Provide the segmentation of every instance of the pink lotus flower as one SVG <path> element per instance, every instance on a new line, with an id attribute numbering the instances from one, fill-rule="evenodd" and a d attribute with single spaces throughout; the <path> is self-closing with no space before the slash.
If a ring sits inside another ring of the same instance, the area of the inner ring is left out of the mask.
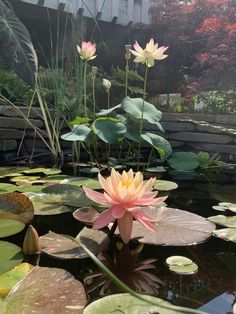
<path id="1" fill-rule="evenodd" d="M 152 38 L 146 45 L 145 49 L 141 48 L 137 41 L 136 42 L 133 46 L 135 50 L 130 50 L 130 51 L 135 57 L 134 62 L 139 63 L 145 64 L 149 67 L 150 67 L 154 66 L 155 60 L 162 60 L 168 57 L 169 56 L 164 54 L 164 53 L 168 48 L 169 47 L 162 46 L 158 48 L 158 43 L 154 44 L 154 39 Z"/>
<path id="2" fill-rule="evenodd" d="M 92 60 L 96 58 L 95 51 L 96 53 L 96 46 L 95 42 L 93 45 L 91 42 L 86 42 L 84 41 L 83 40 L 81 48 L 78 44 L 77 47 L 77 49 L 80 55 L 80 58 L 84 60 Z"/>
<path id="3" fill-rule="evenodd" d="M 105 191 L 102 193 L 86 188 L 84 188 L 87 197 L 100 204 L 109 206 L 109 208 L 100 214 L 93 224 L 93 229 L 99 229 L 105 227 L 111 222 L 117 220 L 119 230 L 121 237 L 125 243 L 128 243 L 131 237 L 133 221 L 133 217 L 149 230 L 156 231 L 156 227 L 152 222 L 152 218 L 147 214 L 142 206 L 156 205 L 161 203 L 168 197 L 155 198 L 158 192 L 151 192 L 156 178 L 151 178 L 145 183 L 143 180 L 143 175 L 138 171 L 135 175 L 132 169 L 127 172 L 125 171 L 121 174 L 113 169 L 112 168 L 111 175 L 105 179 L 102 175 L 98 175 L 99 182 Z"/>

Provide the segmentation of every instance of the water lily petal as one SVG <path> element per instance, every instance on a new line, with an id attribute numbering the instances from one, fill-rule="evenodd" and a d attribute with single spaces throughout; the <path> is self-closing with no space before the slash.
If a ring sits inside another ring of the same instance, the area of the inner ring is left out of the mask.
<path id="1" fill-rule="evenodd" d="M 126 209 L 123 207 L 119 205 L 118 206 L 114 206 L 110 207 L 112 208 L 112 216 L 117 219 L 117 218 L 121 218 L 126 212 Z"/>
<path id="2" fill-rule="evenodd" d="M 118 222 L 118 226 L 120 234 L 121 237 L 124 242 L 124 243 L 128 243 L 131 237 L 133 221 L 133 217 L 131 213 L 127 212 L 126 213 L 123 217 L 122 217 L 117 220 Z"/>
<path id="3" fill-rule="evenodd" d="M 149 230 L 154 232 L 157 231 L 156 226 L 151 222 L 152 220 L 152 218 L 142 210 L 136 210 L 132 211 L 132 214 L 136 220 L 140 222 L 143 226 Z"/>
<path id="4" fill-rule="evenodd" d="M 94 229 L 99 229 L 104 227 L 108 225 L 109 225 L 109 223 L 113 221 L 112 211 L 112 207 L 108 209 L 101 213 L 98 218 L 94 221 L 93 226 Z"/>
<path id="5" fill-rule="evenodd" d="M 103 193 L 98 192 L 88 188 L 83 188 L 86 194 L 86 196 L 95 202 L 99 203 L 103 205 L 109 205 L 109 203 L 105 197 Z"/>

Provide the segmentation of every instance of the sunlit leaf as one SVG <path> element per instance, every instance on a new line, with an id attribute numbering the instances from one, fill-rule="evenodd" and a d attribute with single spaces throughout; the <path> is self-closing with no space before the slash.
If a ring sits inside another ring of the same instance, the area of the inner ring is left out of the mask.
<path id="1" fill-rule="evenodd" d="M 174 152 L 168 160 L 169 165 L 174 169 L 177 170 L 181 170 L 188 171 L 196 169 L 199 165 L 196 154 L 195 154 L 191 152 Z"/>
<path id="2" fill-rule="evenodd" d="M 7 237 L 16 234 L 20 232 L 24 229 L 25 225 L 24 223 L 18 220 L 10 219 L 0 218 L 0 238 Z"/>
<path id="3" fill-rule="evenodd" d="M 0 274 L 2 274 L 12 269 L 19 264 L 20 264 L 23 259 L 23 253 L 21 249 L 21 248 L 14 244 L 4 241 L 0 241 L 0 254 L 1 258 L 0 267 Z"/>
<path id="4" fill-rule="evenodd" d="M 70 177 L 72 178 L 65 179 L 59 183 L 64 184 L 66 184 L 78 186 L 81 186 L 92 189 L 100 189 L 102 188 L 98 180 L 93 179 L 86 177 Z"/>
<path id="5" fill-rule="evenodd" d="M 223 229 L 218 229 L 213 232 L 213 235 L 223 240 L 227 241 L 231 241 L 236 243 L 236 228 L 225 228 Z"/>
<path id="6" fill-rule="evenodd" d="M 163 180 L 156 180 L 154 186 L 154 188 L 160 191 L 168 191 L 178 188 L 178 184 L 175 183 L 175 182 Z"/>
<path id="7" fill-rule="evenodd" d="M 172 149 L 170 143 L 164 138 L 154 133 L 146 132 L 141 135 L 142 139 L 149 143 L 151 146 L 155 148 L 160 155 L 161 159 L 165 159 L 169 157 L 172 153 Z"/>
<path id="8" fill-rule="evenodd" d="M 214 216 L 208 217 L 208 221 L 209 220 L 215 223 L 223 226 L 236 228 L 236 216 L 227 216 L 221 215 L 218 215 Z"/>

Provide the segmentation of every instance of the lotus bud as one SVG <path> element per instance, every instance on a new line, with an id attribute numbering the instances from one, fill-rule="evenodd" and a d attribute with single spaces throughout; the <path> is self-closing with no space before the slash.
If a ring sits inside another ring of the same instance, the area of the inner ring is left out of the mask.
<path id="1" fill-rule="evenodd" d="M 105 79 L 103 79 L 103 86 L 105 87 L 107 92 L 109 92 L 110 88 L 111 88 L 111 82 L 109 80 Z"/>
<path id="2" fill-rule="evenodd" d="M 40 241 L 39 236 L 35 228 L 31 225 L 29 225 L 24 238 L 23 245 L 23 253 L 26 255 L 31 255 L 39 253 L 40 249 Z"/>
<path id="3" fill-rule="evenodd" d="M 126 51 L 125 55 L 125 59 L 128 60 L 131 58 L 131 54 L 130 50 L 132 47 L 132 45 L 125 45 L 125 51 Z"/>

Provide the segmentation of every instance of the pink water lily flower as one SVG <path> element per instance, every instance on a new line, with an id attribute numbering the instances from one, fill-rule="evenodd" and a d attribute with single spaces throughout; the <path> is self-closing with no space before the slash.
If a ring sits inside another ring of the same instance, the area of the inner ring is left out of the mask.
<path id="1" fill-rule="evenodd" d="M 150 231 L 156 231 L 156 227 L 152 222 L 152 218 L 148 215 L 142 207 L 160 204 L 167 198 L 165 197 L 156 198 L 157 192 L 151 191 L 155 182 L 155 178 L 151 178 L 146 182 L 143 181 L 143 175 L 138 171 L 135 175 L 132 169 L 127 172 L 123 170 L 122 174 L 112 169 L 111 174 L 106 180 L 100 173 L 98 176 L 99 181 L 104 190 L 104 194 L 88 188 L 84 188 L 86 195 L 92 200 L 102 205 L 110 206 L 109 208 L 100 214 L 93 224 L 94 229 L 101 229 L 117 219 L 118 227 L 122 240 L 126 243 L 128 243 L 131 237 L 133 222 L 134 218 Z"/>
<path id="2" fill-rule="evenodd" d="M 96 46 L 95 42 L 93 45 L 91 42 L 87 42 L 83 41 L 81 47 L 78 45 L 77 44 L 77 49 L 80 55 L 80 58 L 84 60 L 92 60 L 96 58 L 95 51 L 96 53 Z"/>
<path id="3" fill-rule="evenodd" d="M 130 52 L 136 57 L 133 62 L 145 64 L 149 67 L 150 67 L 154 66 L 155 60 L 162 60 L 168 57 L 169 56 L 163 53 L 169 48 L 165 46 L 162 46 L 158 48 L 158 43 L 154 44 L 154 39 L 152 38 L 146 45 L 145 49 L 141 48 L 137 41 L 136 42 L 133 46 L 135 50 L 130 50 Z"/>

